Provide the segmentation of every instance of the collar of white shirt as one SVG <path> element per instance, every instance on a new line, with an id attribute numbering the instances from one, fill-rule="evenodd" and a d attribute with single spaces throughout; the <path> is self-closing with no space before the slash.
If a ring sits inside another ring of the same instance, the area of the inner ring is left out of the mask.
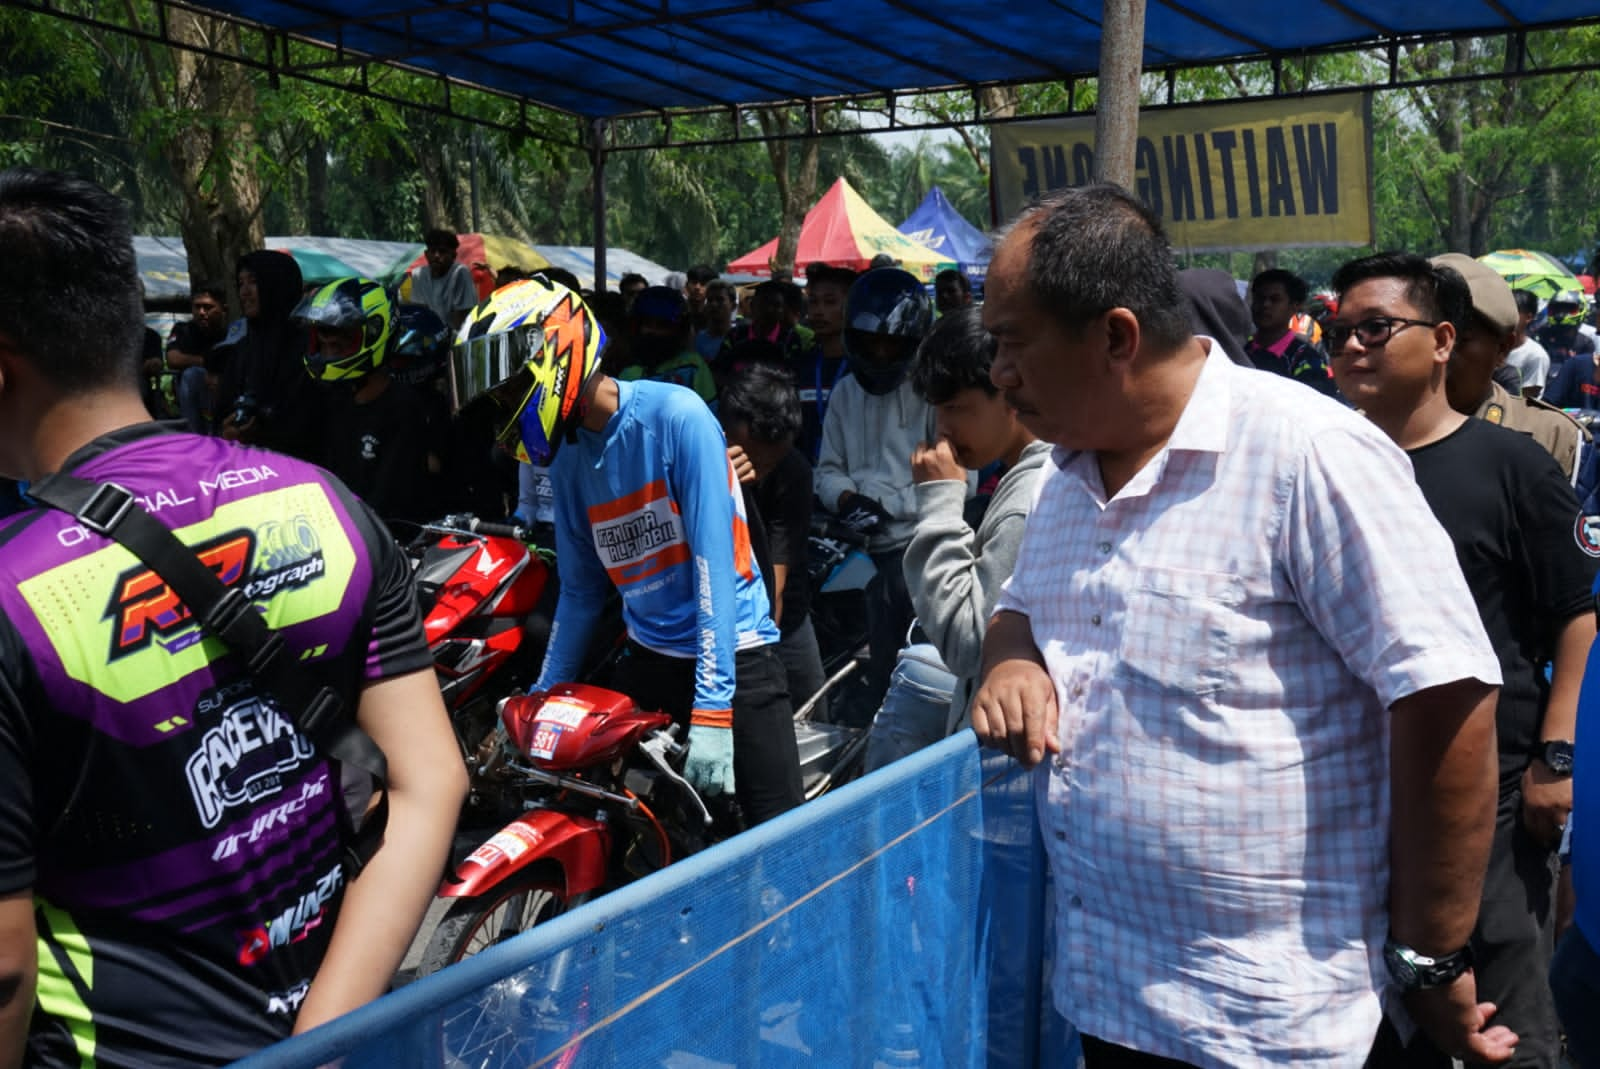
<path id="1" fill-rule="evenodd" d="M 1160 477 L 1168 454 L 1175 451 L 1222 453 L 1227 446 L 1233 397 L 1232 378 L 1236 374 L 1250 371 L 1232 363 L 1224 349 L 1209 336 L 1197 335 L 1197 339 L 1207 348 L 1208 354 L 1192 393 L 1165 446 L 1117 496 L 1138 496 L 1147 492 Z M 1064 472 L 1072 470 L 1082 451 L 1056 446 L 1052 452 L 1053 462 Z M 1089 484 L 1098 491 L 1099 481 L 1097 467 Z"/>

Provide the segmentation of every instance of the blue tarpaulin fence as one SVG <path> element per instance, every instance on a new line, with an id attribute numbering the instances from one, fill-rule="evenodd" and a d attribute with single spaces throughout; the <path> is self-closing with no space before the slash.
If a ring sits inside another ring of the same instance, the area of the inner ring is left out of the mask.
<path id="1" fill-rule="evenodd" d="M 1076 1044 L 1045 998 L 1047 926 L 1044 859 L 1032 816 L 1030 780 L 1005 759 L 980 757 L 969 732 L 931 748 L 734 839 L 561 916 L 514 940 L 397 991 L 362 1010 L 236 1064 L 242 1069 L 309 1069 L 339 1060 L 344 1069 L 472 1069 L 655 1066 L 694 1069 L 728 1066 L 1074 1066 Z"/>

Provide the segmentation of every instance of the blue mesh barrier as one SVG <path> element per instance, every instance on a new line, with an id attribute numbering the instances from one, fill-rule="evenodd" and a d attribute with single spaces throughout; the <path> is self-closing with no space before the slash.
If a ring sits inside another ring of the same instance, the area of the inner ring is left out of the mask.
<path id="1" fill-rule="evenodd" d="M 1048 1006 L 1044 976 L 1047 941 L 1045 865 L 1033 818 L 1030 780 L 1004 758 L 981 758 L 969 732 L 898 762 L 782 817 L 541 925 L 537 929 L 387 996 L 369 1007 L 237 1063 L 240 1069 L 310 1069 L 336 1062 L 346 1069 L 518 1069 L 643 1066 L 691 1069 L 822 1066 L 899 1067 L 1076 1065 L 1076 1040 Z"/>

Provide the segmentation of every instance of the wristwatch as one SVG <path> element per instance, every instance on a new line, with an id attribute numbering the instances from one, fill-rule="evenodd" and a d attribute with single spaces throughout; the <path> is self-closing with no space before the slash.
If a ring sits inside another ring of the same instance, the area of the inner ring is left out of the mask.
<path id="1" fill-rule="evenodd" d="M 1471 967 L 1473 960 L 1470 944 L 1453 953 L 1437 958 L 1426 956 L 1404 945 L 1390 940 L 1384 945 L 1384 960 L 1391 977 L 1403 993 L 1424 990 L 1444 985 L 1454 980 Z"/>
<path id="2" fill-rule="evenodd" d="M 1566 740 L 1545 741 L 1536 752 L 1536 756 L 1558 777 L 1569 777 L 1573 774 L 1574 764 L 1574 743 Z"/>

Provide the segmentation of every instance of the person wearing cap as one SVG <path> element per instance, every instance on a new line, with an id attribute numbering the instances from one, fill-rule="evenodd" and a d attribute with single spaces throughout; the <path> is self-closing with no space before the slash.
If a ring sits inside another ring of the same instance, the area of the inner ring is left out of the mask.
<path id="1" fill-rule="evenodd" d="M 1552 954 L 1555 851 L 1572 806 L 1573 745 L 1579 688 L 1595 627 L 1590 591 L 1600 565 L 1600 541 L 1584 521 L 1574 491 L 1551 457 L 1527 437 L 1463 414 L 1450 403 L 1447 383 L 1457 376 L 1452 350 L 1476 344 L 1497 352 L 1515 323 L 1515 307 L 1508 290 L 1483 309 L 1453 259 L 1386 253 L 1346 263 L 1333 275 L 1341 312 L 1324 327 L 1340 390 L 1407 453 L 1422 495 L 1447 533 L 1498 659 L 1503 680 L 1496 707 L 1499 784 L 1493 841 L 1477 919 L 1467 950 L 1477 977 L 1477 1000 L 1497 1006 L 1492 1019 L 1519 1037 L 1511 1065 L 1555 1068 L 1560 1055 L 1559 1029 L 1547 977 Z M 1450 1056 L 1419 1035 L 1396 1065 L 1448 1067 Z"/>
<path id="2" fill-rule="evenodd" d="M 1580 446 L 1588 433 L 1563 411 L 1540 399 L 1513 395 L 1491 377 L 1509 354 L 1520 323 L 1517 302 L 1504 278 L 1474 259 L 1456 252 L 1433 257 L 1433 265 L 1450 267 L 1463 277 L 1470 293 L 1471 313 L 1456 339 L 1447 372 L 1447 395 L 1452 409 L 1530 436 L 1551 455 L 1570 481 L 1575 477 Z"/>

